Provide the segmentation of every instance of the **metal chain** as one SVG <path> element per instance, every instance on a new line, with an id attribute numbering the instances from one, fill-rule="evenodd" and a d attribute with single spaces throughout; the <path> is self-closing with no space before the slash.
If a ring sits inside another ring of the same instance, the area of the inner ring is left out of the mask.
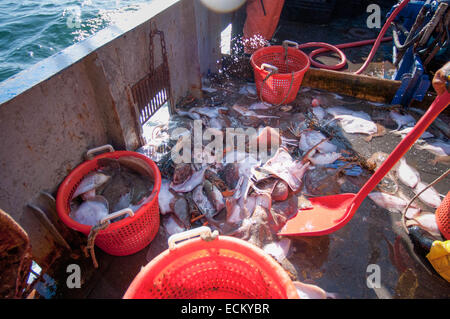
<path id="1" fill-rule="evenodd" d="M 153 42 L 154 30 L 153 28 L 150 32 L 149 39 L 149 72 L 150 74 L 154 73 L 154 68 L 155 70 L 154 63 L 154 44 Z"/>
<path id="2" fill-rule="evenodd" d="M 153 73 L 155 69 L 154 52 L 154 37 L 155 35 L 159 35 L 160 39 L 161 51 L 163 62 L 163 63 L 167 64 L 167 52 L 165 43 L 164 34 L 161 30 L 157 30 L 155 26 L 150 32 L 149 49 L 149 53 L 150 73 Z"/>
<path id="3" fill-rule="evenodd" d="M 163 73 L 163 79 L 166 83 L 167 87 L 167 93 L 170 103 L 173 103 L 172 98 L 169 67 L 168 60 L 166 45 L 163 31 L 157 29 L 154 24 L 150 32 L 149 51 L 150 60 L 150 64 L 149 73 L 152 74 L 155 72 L 154 49 L 154 37 L 157 33 L 160 37 L 161 53 L 162 58 L 162 62 L 163 68 L 167 71 Z"/>

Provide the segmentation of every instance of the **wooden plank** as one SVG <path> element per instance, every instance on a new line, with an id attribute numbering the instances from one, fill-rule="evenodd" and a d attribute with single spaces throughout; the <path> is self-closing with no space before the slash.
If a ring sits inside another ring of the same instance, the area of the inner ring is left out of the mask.
<path id="1" fill-rule="evenodd" d="M 344 72 L 329 70 L 310 68 L 306 73 L 302 85 L 313 88 L 321 89 L 366 100 L 374 102 L 378 102 L 390 104 L 401 84 L 401 81 L 390 80 L 363 75 L 358 75 Z M 432 103 L 436 96 L 432 87 L 429 92 L 422 101 L 413 100 L 410 106 L 423 109 L 427 109 Z M 444 113 L 450 113 L 450 109 L 446 109 Z"/>
<path id="2" fill-rule="evenodd" d="M 358 75 L 336 71 L 311 68 L 306 72 L 302 85 L 329 91 L 375 102 L 390 103 L 396 92 L 400 86 L 401 81 L 397 81 L 377 78 L 364 75 Z"/>

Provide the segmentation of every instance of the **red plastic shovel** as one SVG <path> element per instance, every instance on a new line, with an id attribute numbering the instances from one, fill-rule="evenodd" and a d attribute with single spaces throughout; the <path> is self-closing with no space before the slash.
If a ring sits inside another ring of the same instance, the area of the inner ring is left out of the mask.
<path id="1" fill-rule="evenodd" d="M 349 222 L 365 198 L 391 169 L 404 155 L 434 120 L 450 103 L 450 93 L 446 92 L 436 98 L 428 110 L 404 139 L 399 144 L 379 168 L 365 184 L 356 195 L 351 193 L 311 198 L 309 198 L 314 208 L 306 210 L 301 210 L 292 218 L 288 221 L 278 234 L 280 235 L 301 236 L 317 236 L 329 234 L 339 229 Z"/>

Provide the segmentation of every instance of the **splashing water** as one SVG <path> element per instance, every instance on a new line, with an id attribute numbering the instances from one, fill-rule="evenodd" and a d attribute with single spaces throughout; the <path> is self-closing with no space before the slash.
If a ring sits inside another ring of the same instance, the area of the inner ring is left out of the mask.
<path id="1" fill-rule="evenodd" d="M 249 60 L 248 52 L 253 52 L 260 48 L 267 46 L 270 43 L 260 35 L 256 35 L 250 38 L 245 38 L 238 36 L 231 38 L 230 55 L 221 60 L 217 60 L 218 68 L 218 76 L 224 81 L 230 80 L 231 78 L 252 79 L 253 77 L 253 72 Z"/>
<path id="2" fill-rule="evenodd" d="M 260 48 L 267 46 L 269 42 L 261 35 L 257 34 L 249 38 L 244 38 L 242 41 L 245 48 L 246 52 L 250 54 L 253 53 Z"/>

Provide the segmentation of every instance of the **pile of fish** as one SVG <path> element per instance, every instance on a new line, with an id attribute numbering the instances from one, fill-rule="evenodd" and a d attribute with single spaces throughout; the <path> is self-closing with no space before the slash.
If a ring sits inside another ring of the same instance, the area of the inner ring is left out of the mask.
<path id="1" fill-rule="evenodd" d="M 144 204 L 151 200 L 150 196 L 152 192 L 154 183 L 152 172 L 146 162 L 136 157 L 130 156 L 124 156 L 117 159 L 109 158 L 103 158 L 98 160 L 98 169 L 84 176 L 76 188 L 71 198 L 69 216 L 77 222 L 86 225 L 94 226 L 100 224 L 102 220 L 110 214 L 128 208 L 135 212 Z M 112 223 L 127 217 L 122 215 L 111 220 Z"/>
<path id="2" fill-rule="evenodd" d="M 307 197 L 319 194 L 339 194 L 351 181 L 345 177 L 359 176 L 364 170 L 345 147 L 324 133 L 311 127 L 310 122 L 303 114 L 294 111 L 293 107 L 285 106 L 278 108 L 266 103 L 252 101 L 248 104 L 237 102 L 229 106 L 195 106 L 185 110 L 179 109 L 176 115 L 170 119 L 178 124 L 168 123 L 168 130 L 182 126 L 193 132 L 193 121 L 201 120 L 204 128 L 212 128 L 224 132 L 227 127 L 242 128 L 259 128 L 258 134 L 254 138 L 273 152 L 266 159 L 247 151 L 251 140 L 246 140 L 245 152 L 241 149 L 224 149 L 223 160 L 195 163 L 194 158 L 188 163 L 174 163 L 167 157 L 158 162 L 162 175 L 162 184 L 159 196 L 159 204 L 164 229 L 170 235 L 203 225 L 219 230 L 220 234 L 232 236 L 243 239 L 261 248 L 278 260 L 293 278 L 297 278 L 297 271 L 288 259 L 290 251 L 290 240 L 277 235 L 287 221 L 301 210 L 312 207 Z M 326 122 L 331 120 L 336 113 L 318 106 L 312 109 L 318 118 Z M 241 91 L 247 95 L 252 91 L 247 89 Z M 347 113 L 346 121 L 350 121 L 351 114 Z M 172 148 L 179 149 L 178 141 Z M 280 127 L 281 122 L 290 124 Z M 323 114 L 316 111 L 323 109 Z"/>
<path id="3" fill-rule="evenodd" d="M 298 280 L 298 269 L 289 262 L 291 240 L 277 235 L 287 221 L 301 210 L 311 207 L 308 197 L 330 195 L 348 192 L 357 192 L 375 169 L 389 156 L 379 151 L 368 160 L 362 161 L 352 149 L 329 132 L 337 128 L 347 134 L 364 135 L 366 141 L 387 134 L 394 134 L 404 137 L 416 123 L 412 116 L 388 109 L 381 117 L 396 126 L 390 131 L 372 119 L 371 115 L 363 111 L 356 111 L 341 105 L 333 105 L 322 96 L 308 101 L 307 112 L 299 112 L 296 106 L 288 105 L 277 107 L 264 102 L 260 102 L 252 85 L 248 84 L 236 91 L 243 96 L 229 105 L 215 101 L 209 105 L 188 105 L 186 109 L 178 108 L 166 128 L 169 137 L 174 129 L 184 127 L 193 135 L 194 121 L 201 121 L 203 128 L 214 129 L 225 134 L 226 128 L 258 128 L 256 140 L 269 148 L 278 144 L 267 159 L 248 152 L 250 141 L 246 140 L 245 151 L 224 147 L 223 161 L 214 161 L 206 151 L 208 141 L 202 140 L 204 152 L 201 156 L 204 161 L 200 163 L 195 162 L 174 164 L 169 155 L 157 162 L 163 178 L 159 198 L 163 229 L 170 235 L 203 225 L 219 230 L 220 234 L 241 238 L 263 249 L 281 264 L 294 280 Z M 415 170 L 403 158 L 387 177 L 392 180 L 395 186 L 390 193 L 380 188 L 368 195 L 375 203 L 391 211 L 401 213 L 408 203 L 408 198 L 397 196 L 399 182 L 419 193 L 426 185 Z M 436 160 L 442 163 L 449 152 L 447 142 L 436 138 L 435 142 L 428 142 L 436 136 L 426 131 L 415 147 L 428 150 L 437 156 Z M 430 215 L 413 203 L 407 213 L 407 217 L 421 221 L 423 227 L 432 232 L 436 230 L 435 225 L 430 225 Z M 430 188 L 418 198 L 430 207 L 438 207 L 441 197 L 434 188 Z M 170 146 L 178 152 L 180 139 Z M 316 292 L 324 298 L 327 294 L 319 288 Z M 298 283 L 299 294 L 302 288 L 310 288 Z M 332 101 L 344 99 L 337 94 Z"/>
<path id="4" fill-rule="evenodd" d="M 419 172 L 407 163 L 405 158 L 401 158 L 395 167 L 391 170 L 383 181 L 390 180 L 394 188 L 390 191 L 373 191 L 368 197 L 378 205 L 392 212 L 402 213 L 411 200 L 399 190 L 398 181 L 410 189 L 415 193 L 419 195 L 419 200 L 424 204 L 432 209 L 439 207 L 442 195 L 437 192 L 435 188 L 431 187 L 426 183 L 422 181 Z M 356 133 L 368 135 L 367 141 L 374 137 L 387 134 L 386 128 L 372 121 L 371 117 L 366 113 L 362 111 L 353 111 L 341 106 L 334 106 L 322 109 L 319 101 L 313 101 L 313 112 L 321 124 L 322 122 L 326 126 L 337 120 L 346 133 Z M 435 136 L 426 130 L 414 146 L 420 150 L 426 150 L 437 156 L 430 163 L 434 165 L 439 162 L 444 163 L 449 163 L 450 147 L 450 143 L 437 138 L 430 142 Z M 433 235 L 439 237 L 439 232 L 433 213 L 424 211 L 413 201 L 405 213 L 406 218 L 411 220 L 410 226 L 413 222 Z M 388 117 L 398 126 L 395 129 L 390 131 L 389 133 L 401 136 L 403 138 L 411 131 L 416 123 L 415 118 L 409 114 L 391 110 Z M 373 162 L 375 169 L 379 167 L 388 156 L 388 154 L 381 152 L 375 152 L 369 160 Z M 333 118 L 324 123 L 324 120 L 327 120 L 327 112 Z"/>
<path id="5" fill-rule="evenodd" d="M 391 212 L 404 213 L 406 218 L 411 221 L 409 225 L 415 224 L 424 229 L 432 235 L 438 238 L 440 234 L 436 221 L 434 213 L 422 209 L 417 202 L 413 202 L 402 192 L 396 190 L 398 195 L 385 192 L 376 191 L 369 194 L 369 198 L 374 201 L 377 205 L 386 209 Z M 435 188 L 422 181 L 419 173 L 414 167 L 410 166 L 404 158 L 401 158 L 392 171 L 390 176 L 397 182 L 397 180 L 410 189 L 417 195 L 420 202 L 434 210 L 441 204 L 441 195 L 437 192 Z M 384 154 L 384 157 L 387 158 L 388 154 Z M 408 209 L 404 212 L 410 202 Z"/>

